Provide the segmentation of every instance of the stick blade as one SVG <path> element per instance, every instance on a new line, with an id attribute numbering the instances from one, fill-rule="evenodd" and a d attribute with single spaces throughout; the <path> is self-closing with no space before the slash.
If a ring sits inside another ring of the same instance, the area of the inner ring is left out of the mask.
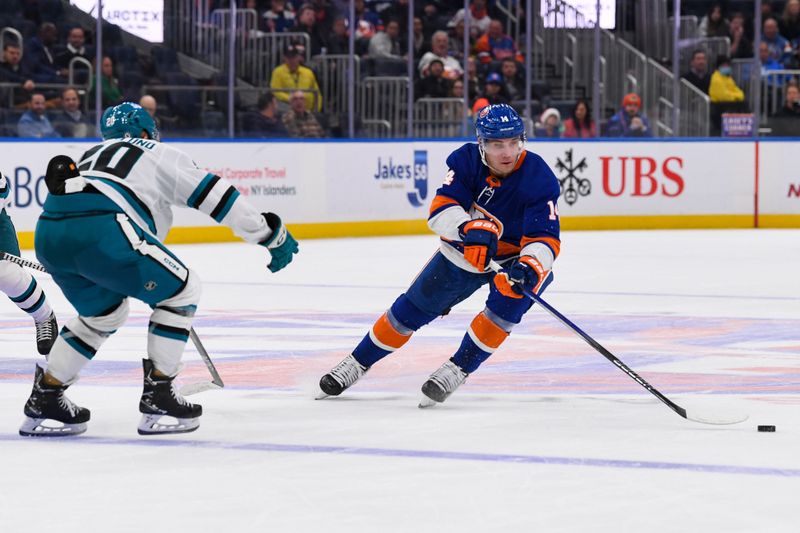
<path id="1" fill-rule="evenodd" d="M 696 413 L 687 411 L 686 416 L 687 419 L 699 423 L 711 425 L 732 425 L 741 423 L 749 419 L 749 415 L 745 414 L 710 414 L 706 413 L 701 415 Z"/>
<path id="2" fill-rule="evenodd" d="M 183 396 L 189 396 L 210 390 L 214 390 L 224 388 L 216 383 L 210 382 L 202 382 L 200 383 L 192 383 L 184 385 L 180 390 L 180 394 Z"/>

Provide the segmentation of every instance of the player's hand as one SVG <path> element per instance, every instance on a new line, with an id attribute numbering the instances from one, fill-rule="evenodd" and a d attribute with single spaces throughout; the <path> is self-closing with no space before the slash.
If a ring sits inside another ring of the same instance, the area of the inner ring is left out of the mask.
<path id="1" fill-rule="evenodd" d="M 269 249 L 272 257 L 271 261 L 267 267 L 273 273 L 279 271 L 292 261 L 294 253 L 298 253 L 299 248 L 297 242 L 288 231 L 278 215 L 271 213 L 262 213 L 268 225 L 272 231 L 270 237 L 260 243 Z"/>
<path id="2" fill-rule="evenodd" d="M 548 273 L 537 259 L 531 256 L 521 256 L 518 260 L 514 262 L 510 268 L 502 270 L 495 275 L 494 279 L 494 283 L 499 292 L 505 296 L 513 298 L 521 298 L 525 292 L 529 292 L 538 293 Z"/>
<path id="3" fill-rule="evenodd" d="M 490 260 L 494 258 L 497 252 L 497 246 L 500 233 L 500 229 L 493 221 L 486 219 L 476 219 L 465 222 L 459 226 L 459 233 L 464 245 L 464 257 L 470 264 L 480 271 L 485 271 Z"/>

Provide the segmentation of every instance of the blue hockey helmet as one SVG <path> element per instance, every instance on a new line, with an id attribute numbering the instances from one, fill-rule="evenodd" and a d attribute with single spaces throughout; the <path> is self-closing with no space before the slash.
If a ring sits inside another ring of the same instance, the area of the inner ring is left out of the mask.
<path id="1" fill-rule="evenodd" d="M 484 107 L 478 113 L 476 120 L 476 134 L 479 141 L 487 139 L 503 139 L 520 137 L 524 139 L 525 133 L 525 127 L 521 118 L 514 108 L 507 104 L 497 104 Z"/>
<path id="2" fill-rule="evenodd" d="M 101 128 L 101 134 L 104 140 L 119 138 L 136 138 L 140 137 L 142 131 L 146 131 L 150 138 L 156 140 L 160 140 L 160 134 L 153 119 L 147 111 L 138 104 L 130 102 L 125 102 L 118 105 L 107 108 L 103 113 L 100 126 Z"/>

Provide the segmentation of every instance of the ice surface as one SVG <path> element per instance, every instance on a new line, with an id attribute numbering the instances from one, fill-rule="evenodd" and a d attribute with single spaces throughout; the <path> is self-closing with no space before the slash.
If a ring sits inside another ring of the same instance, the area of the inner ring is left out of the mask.
<path id="1" fill-rule="evenodd" d="M 542 310 L 532 309 L 502 348 L 441 407 L 418 410 L 420 384 L 456 349 L 467 325 L 483 304 L 483 291 L 416 334 L 403 349 L 380 363 L 341 398 L 315 401 L 317 379 L 351 350 L 376 318 L 403 291 L 438 245 L 434 237 L 305 240 L 295 262 L 277 275 L 267 272 L 262 249 L 242 244 L 174 246 L 174 251 L 204 279 L 204 294 L 195 327 L 226 382 L 226 389 L 193 396 L 206 410 L 199 431 L 181 436 L 149 438 L 136 435 L 148 307 L 134 302 L 129 323 L 107 342 L 68 395 L 93 411 L 87 434 L 65 440 L 24 439 L 16 435 L 37 359 L 32 322 L 5 298 L 0 301 L 0 531 L 339 531 L 746 532 L 798 532 L 800 478 L 800 230 L 735 231 L 567 232 L 546 299 L 676 403 L 691 410 L 751 414 L 747 423 L 726 427 L 703 426 L 680 418 Z M 75 314 L 48 276 L 37 275 L 63 323 Z M 191 344 L 185 358 L 184 383 L 210 379 Z M 776 424 L 777 433 L 757 433 L 757 424 Z"/>

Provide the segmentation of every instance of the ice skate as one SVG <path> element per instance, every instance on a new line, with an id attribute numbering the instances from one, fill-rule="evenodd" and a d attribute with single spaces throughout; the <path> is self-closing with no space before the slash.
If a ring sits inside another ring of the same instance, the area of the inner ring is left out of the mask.
<path id="1" fill-rule="evenodd" d="M 35 323 L 36 329 L 36 337 L 37 351 L 42 355 L 48 356 L 58 334 L 58 325 L 55 313 L 51 313 L 50 316 L 43 321 Z"/>
<path id="2" fill-rule="evenodd" d="M 90 418 L 90 411 L 74 404 L 63 394 L 69 385 L 48 385 L 44 380 L 44 370 L 37 364 L 32 392 L 24 407 L 25 420 L 19 430 L 20 435 L 25 436 L 61 437 L 81 434 L 85 432 Z"/>
<path id="3" fill-rule="evenodd" d="M 426 408 L 443 402 L 465 381 L 469 374 L 465 372 L 452 361 L 447 361 L 429 377 L 429 379 L 423 384 L 422 389 L 424 396 L 419 405 L 420 408 Z"/>
<path id="4" fill-rule="evenodd" d="M 328 373 L 321 378 L 319 386 L 322 392 L 316 399 L 323 399 L 329 396 L 337 396 L 352 385 L 366 373 L 368 369 L 359 363 L 351 353 Z"/>
<path id="5" fill-rule="evenodd" d="M 202 406 L 188 402 L 175 390 L 173 383 L 174 377 L 161 377 L 155 375 L 155 367 L 150 359 L 143 359 L 144 375 L 144 387 L 139 406 L 142 417 L 138 429 L 138 434 L 145 435 L 184 433 L 196 430 L 199 426 L 199 418 L 202 414 Z M 161 421 L 164 416 L 174 419 L 174 423 Z"/>

